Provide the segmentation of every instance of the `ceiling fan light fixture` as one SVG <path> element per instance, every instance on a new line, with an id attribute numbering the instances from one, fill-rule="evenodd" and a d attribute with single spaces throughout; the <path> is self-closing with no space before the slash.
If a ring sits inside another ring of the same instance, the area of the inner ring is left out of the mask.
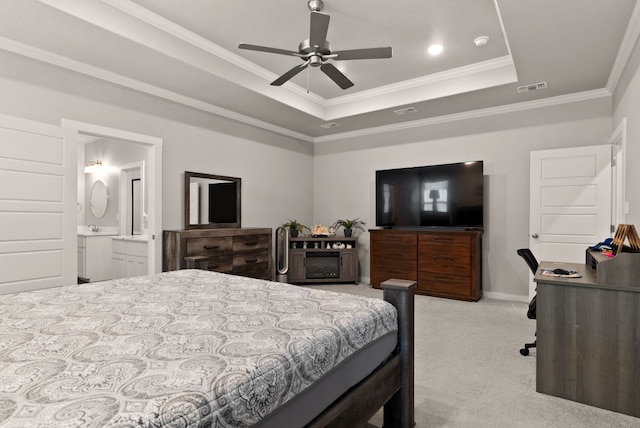
<path id="1" fill-rule="evenodd" d="M 323 8 L 323 1 L 321 0 L 309 0 L 308 3 L 308 7 L 310 11 L 317 12 L 321 11 Z"/>
<path id="2" fill-rule="evenodd" d="M 392 58 L 392 47 L 383 47 L 332 51 L 330 43 L 326 39 L 330 19 L 329 15 L 318 12 L 323 6 L 322 0 L 308 0 L 308 6 L 311 11 L 309 39 L 303 40 L 299 45 L 297 52 L 288 50 L 263 46 L 241 43 L 237 48 L 298 57 L 305 62 L 290 69 L 270 84 L 274 86 L 280 86 L 287 82 L 307 67 L 319 67 L 321 71 L 342 89 L 347 89 L 355 85 L 347 76 L 332 64 L 329 60 L 339 61 L 388 58 Z"/>
<path id="3" fill-rule="evenodd" d="M 441 44 L 434 44 L 430 46 L 429 46 L 427 50 L 430 55 L 435 56 L 436 56 L 442 53 L 444 49 L 444 46 Z"/>

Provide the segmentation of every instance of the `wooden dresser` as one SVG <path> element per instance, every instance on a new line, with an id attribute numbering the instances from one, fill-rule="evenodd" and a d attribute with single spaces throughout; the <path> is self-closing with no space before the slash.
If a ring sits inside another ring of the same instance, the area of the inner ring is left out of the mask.
<path id="1" fill-rule="evenodd" d="M 272 228 L 222 228 L 214 229 L 168 230 L 163 232 L 163 271 L 169 271 L 190 268 L 196 268 L 262 279 L 273 280 L 272 253 Z"/>
<path id="2" fill-rule="evenodd" d="M 482 241 L 482 231 L 472 230 L 405 230 L 384 229 L 370 231 L 371 252 L 370 250 L 371 285 L 379 289 L 381 282 L 392 278 L 417 281 L 416 293 L 465 300 L 476 301 L 480 299 L 482 292 Z"/>

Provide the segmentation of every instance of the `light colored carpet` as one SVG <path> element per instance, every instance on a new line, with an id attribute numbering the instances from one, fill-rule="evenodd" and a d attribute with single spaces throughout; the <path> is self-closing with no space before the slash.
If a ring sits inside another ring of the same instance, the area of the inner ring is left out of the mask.
<path id="1" fill-rule="evenodd" d="M 520 356 L 519 351 L 524 343 L 534 340 L 535 322 L 526 318 L 527 304 L 521 303 L 482 299 L 477 303 L 415 295 L 415 419 L 417 428 L 428 427 L 560 427 L 564 428 L 583 427 L 640 427 L 640 419 L 535 392 L 535 348 L 528 357 Z M 312 285 L 309 287 L 381 298 L 383 291 L 374 289 L 367 284 Z M 382 427 L 381 414 L 377 414 L 370 422 L 369 427 Z"/>

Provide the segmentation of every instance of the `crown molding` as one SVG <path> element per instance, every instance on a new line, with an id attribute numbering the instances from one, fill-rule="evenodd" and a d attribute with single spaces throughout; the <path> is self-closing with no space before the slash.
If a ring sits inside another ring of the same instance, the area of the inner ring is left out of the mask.
<path id="1" fill-rule="evenodd" d="M 0 49 L 75 72 L 151 95 L 183 105 L 260 128 L 283 135 L 309 142 L 313 142 L 313 137 L 244 115 L 189 97 L 131 78 L 83 63 L 2 37 L 0 37 Z"/>
<path id="2" fill-rule="evenodd" d="M 505 56 L 454 69 L 384 86 L 371 90 L 335 98 L 327 102 L 325 120 L 335 120 L 340 118 L 413 103 L 420 102 L 516 82 L 518 78 L 513 60 L 510 56 Z"/>
<path id="3" fill-rule="evenodd" d="M 618 84 L 627 63 L 632 53 L 634 46 L 638 42 L 640 35 L 640 2 L 636 2 L 636 3 L 620 47 L 606 85 L 607 90 L 609 90 L 612 94 Z"/>
<path id="4" fill-rule="evenodd" d="M 612 92 L 606 88 L 578 93 L 507 105 L 441 116 L 397 124 L 374 127 L 361 130 L 345 132 L 321 137 L 313 137 L 284 128 L 201 101 L 188 97 L 133 79 L 73 60 L 65 57 L 2 37 L 0 37 L 0 49 L 46 63 L 125 87 L 230 119 L 276 133 L 308 142 L 317 143 L 342 140 L 381 133 L 402 131 L 402 130 L 495 115 L 568 103 L 611 96 Z"/>
<path id="5" fill-rule="evenodd" d="M 279 76 L 157 14 L 128 0 L 103 0 L 99 3 L 89 2 L 85 0 L 39 0 L 61 11 L 140 44 L 191 66 L 255 92 L 325 121 L 366 113 L 386 108 L 492 87 L 517 81 L 516 71 L 511 55 L 379 88 L 329 100 L 312 93 L 290 81 L 280 87 L 273 87 L 268 84 Z"/>
<path id="6" fill-rule="evenodd" d="M 398 132 L 403 130 L 471 119 L 491 116 L 564 104 L 606 97 L 610 97 L 612 95 L 610 91 L 605 88 L 600 89 L 565 95 L 518 103 L 440 116 L 395 124 L 375 127 L 314 138 L 314 143 L 320 143 L 332 141 L 336 141 L 365 136 L 390 132 Z"/>

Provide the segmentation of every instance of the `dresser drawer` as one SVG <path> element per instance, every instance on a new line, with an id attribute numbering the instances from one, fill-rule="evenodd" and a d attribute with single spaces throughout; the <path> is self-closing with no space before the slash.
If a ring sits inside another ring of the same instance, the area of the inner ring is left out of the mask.
<path id="1" fill-rule="evenodd" d="M 419 257 L 420 261 L 419 268 L 420 272 L 428 272 L 469 276 L 471 267 L 471 250 L 468 238 L 463 236 L 443 236 L 442 238 L 435 236 L 425 235 L 420 237 L 419 244 Z"/>
<path id="2" fill-rule="evenodd" d="M 454 263 L 450 261 L 426 260 L 428 261 L 422 261 L 418 267 L 418 271 L 421 273 L 426 272 L 437 274 L 452 275 L 456 275 L 467 278 L 467 282 L 471 273 L 471 266 L 468 262 Z"/>
<path id="3" fill-rule="evenodd" d="M 261 263 L 267 263 L 269 258 L 268 251 L 264 250 L 255 250 L 253 251 L 248 251 L 238 252 L 234 253 L 233 258 L 233 267 L 234 271 L 246 268 L 252 265 L 255 265 Z"/>
<path id="4" fill-rule="evenodd" d="M 470 255 L 458 254 L 435 254 L 421 259 L 421 261 L 418 268 L 420 272 L 427 272 L 458 275 L 465 276 L 469 276 L 471 269 Z"/>
<path id="5" fill-rule="evenodd" d="M 398 270 L 417 270 L 417 261 L 414 259 L 412 260 L 408 258 L 382 257 L 375 257 L 371 262 L 371 269 L 379 268 L 383 270 L 387 269 Z"/>
<path id="6" fill-rule="evenodd" d="M 415 235 L 399 234 L 394 234 L 390 233 L 382 236 L 375 234 L 371 235 L 371 241 L 372 255 L 374 259 L 401 260 L 417 260 L 417 239 Z"/>
<path id="7" fill-rule="evenodd" d="M 210 256 L 206 263 L 207 270 L 219 272 L 231 272 L 233 268 L 233 258 L 230 253 L 229 255 Z"/>
<path id="8" fill-rule="evenodd" d="M 259 235 L 249 235 L 237 236 L 233 238 L 233 249 L 234 253 L 239 252 L 251 251 L 258 250 L 264 250 L 268 249 L 271 245 L 271 235 L 261 234 Z"/>
<path id="9" fill-rule="evenodd" d="M 197 256 L 202 255 L 213 256 L 217 256 L 223 253 L 230 253 L 232 249 L 232 243 L 233 241 L 231 237 L 217 237 L 213 238 L 192 238 L 186 239 L 186 256 Z"/>
<path id="10" fill-rule="evenodd" d="M 470 296 L 471 292 L 471 285 L 469 277 L 425 272 L 420 272 L 419 274 L 417 287 L 419 290 L 442 295 L 461 296 Z"/>
<path id="11" fill-rule="evenodd" d="M 271 280 L 271 276 L 267 262 L 255 263 L 257 264 L 247 265 L 241 269 L 234 269 L 233 274 L 241 276 L 263 279 L 267 280 Z"/>
<path id="12" fill-rule="evenodd" d="M 376 250 L 371 252 L 373 259 L 377 262 L 383 262 L 383 263 L 392 261 L 394 262 L 416 262 L 417 258 L 417 253 L 416 249 L 408 250 L 400 248 L 385 248 L 381 249 L 377 248 Z"/>
<path id="13" fill-rule="evenodd" d="M 445 234 L 441 235 L 437 234 L 425 234 L 419 236 L 419 245 L 422 249 L 424 245 L 425 246 L 437 247 L 439 248 L 453 246 L 459 246 L 470 247 L 470 236 L 462 236 L 454 234 Z"/>

